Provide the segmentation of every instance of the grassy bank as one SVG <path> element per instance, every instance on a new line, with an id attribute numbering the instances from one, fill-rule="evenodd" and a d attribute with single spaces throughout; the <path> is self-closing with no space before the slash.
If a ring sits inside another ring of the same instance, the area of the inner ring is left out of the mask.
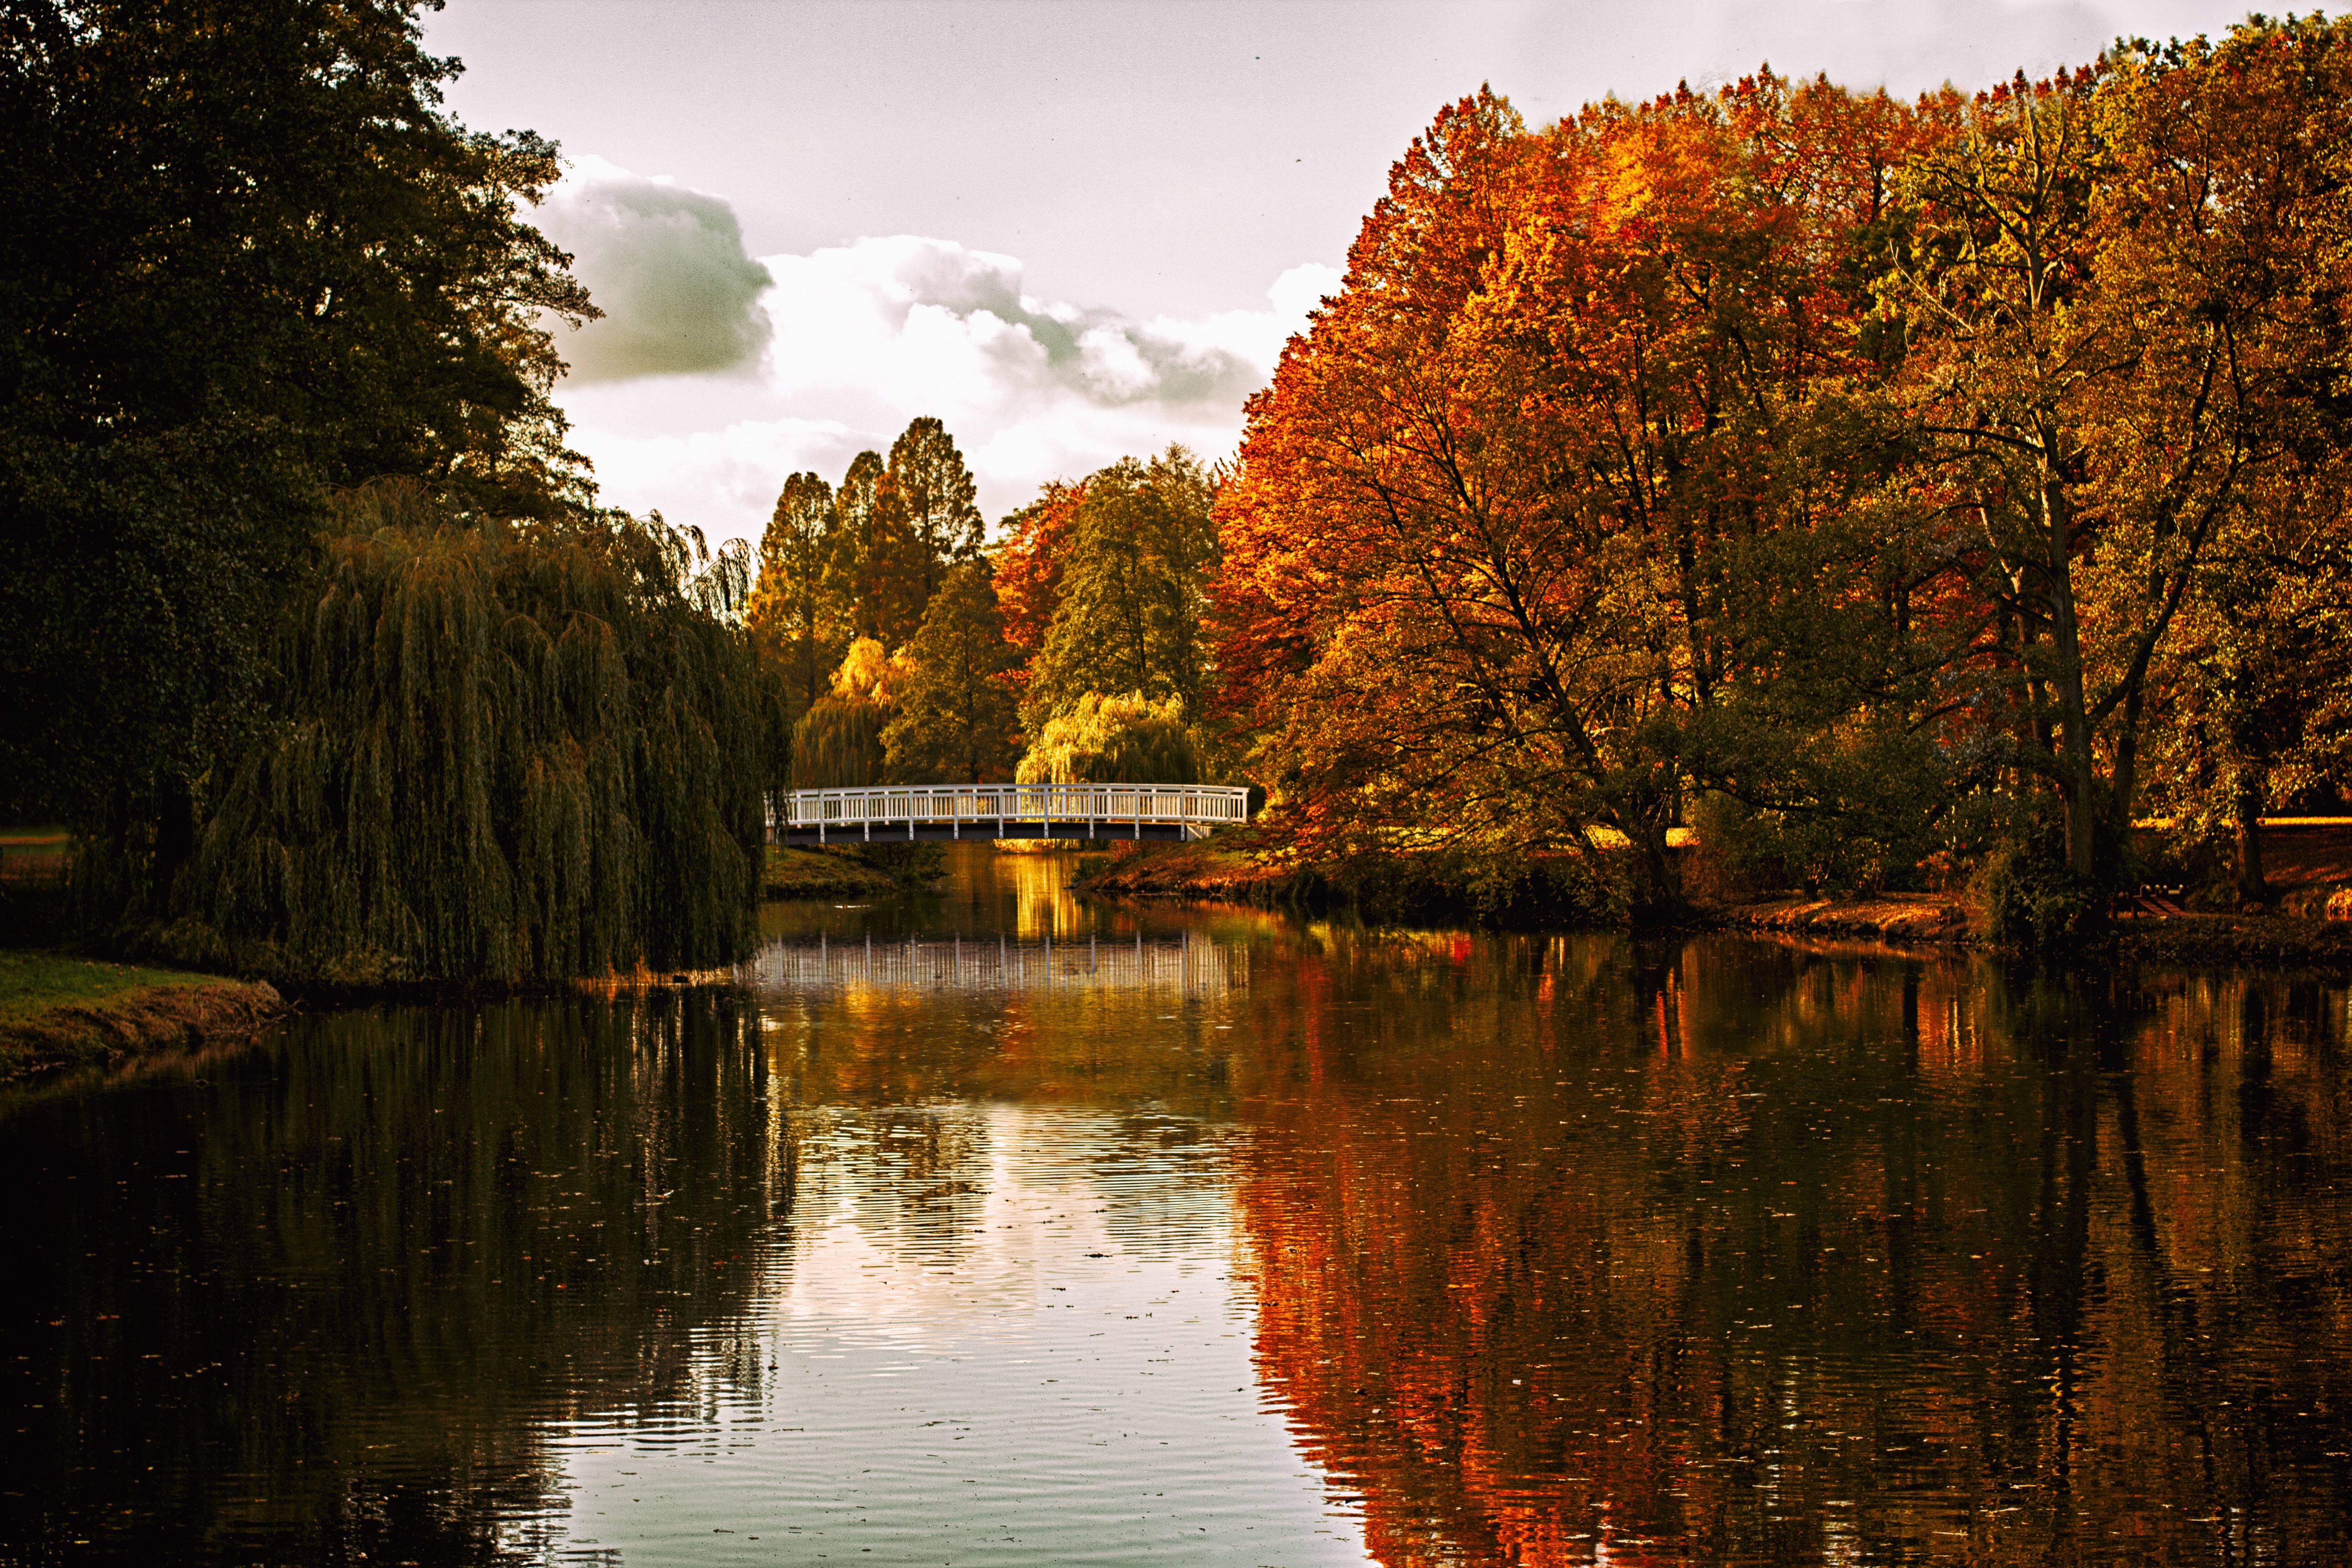
<path id="1" fill-rule="evenodd" d="M 795 848 L 772 845 L 768 848 L 762 884 L 762 896 L 772 900 L 858 898 L 890 893 L 898 885 L 889 872 L 868 863 L 848 851 Z"/>
<path id="2" fill-rule="evenodd" d="M 247 1032 L 281 1009 L 280 996 L 270 985 L 183 972 L 74 958 L 48 952 L 0 950 L 0 1078 L 223 1035 Z"/>

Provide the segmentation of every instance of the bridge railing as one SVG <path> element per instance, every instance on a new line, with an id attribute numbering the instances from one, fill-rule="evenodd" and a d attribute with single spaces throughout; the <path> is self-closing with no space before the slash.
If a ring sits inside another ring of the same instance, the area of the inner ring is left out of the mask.
<path id="1" fill-rule="evenodd" d="M 870 824 L 950 824 L 988 821 L 1067 822 L 1092 820 L 1114 823 L 1177 824 L 1204 827 L 1248 820 L 1248 789 L 1238 786 L 1100 784 L 992 784 L 939 786 L 882 786 L 867 788 L 794 791 L 783 798 L 780 826 L 790 828 L 856 828 Z"/>

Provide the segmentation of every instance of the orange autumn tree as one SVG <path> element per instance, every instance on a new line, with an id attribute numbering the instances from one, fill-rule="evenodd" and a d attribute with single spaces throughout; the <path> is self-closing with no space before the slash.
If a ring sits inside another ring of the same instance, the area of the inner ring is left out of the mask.
<path id="1" fill-rule="evenodd" d="M 1538 134 L 1489 91 L 1449 108 L 1409 151 L 1351 251 L 1345 289 L 1286 351 L 1273 385 L 1253 401 L 1237 474 L 1219 503 L 1226 564 L 1215 589 L 1220 714 L 1248 738 L 1300 844 L 1312 851 L 1415 836 L 1587 852 L 1607 828 L 1631 844 L 1636 908 L 1663 911 L 1680 901 L 1665 837 L 1695 778 L 1848 815 L 1865 805 L 1840 795 L 1933 772 L 1936 753 L 1920 724 L 1937 661 L 1906 607 L 1952 576 L 1933 515 L 1874 500 L 1897 442 L 1852 394 L 1883 374 L 1869 324 L 1871 264 L 1895 167 L 1938 130 L 1938 112 L 1764 75 L 1707 98 L 1683 91 L 1635 109 L 1611 101 Z"/>
<path id="2" fill-rule="evenodd" d="M 1034 502 L 1003 520 L 1003 538 L 991 551 L 1005 638 L 1020 661 L 1013 675 L 1024 689 L 1030 663 L 1042 649 L 1060 604 L 1062 577 L 1087 495 L 1087 480 L 1047 482 Z"/>

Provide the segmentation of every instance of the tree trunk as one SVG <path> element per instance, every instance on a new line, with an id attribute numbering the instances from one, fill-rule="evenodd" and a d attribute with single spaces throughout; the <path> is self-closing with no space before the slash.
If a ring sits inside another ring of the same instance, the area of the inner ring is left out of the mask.
<path id="1" fill-rule="evenodd" d="M 2237 889 L 2242 901 L 2265 906 L 2272 900 L 2263 868 L 2261 816 L 2266 802 L 2266 771 L 2249 765 L 2239 770 L 2233 793 L 2233 807 L 2236 826 Z"/>
<path id="2" fill-rule="evenodd" d="M 1636 925 L 1673 924 L 1686 910 L 1679 876 L 1666 844 L 1666 825 L 1649 813 L 1639 816 L 1630 812 L 1619 814 L 1620 826 L 1631 841 L 1635 858 L 1636 886 L 1631 916 Z"/>
<path id="3" fill-rule="evenodd" d="M 2089 878 L 2095 874 L 2095 778 L 2074 602 L 2072 594 L 2065 503 L 2055 477 L 2050 474 L 2043 481 L 2042 500 L 2049 561 L 2049 597 L 2056 657 L 2055 682 L 2059 698 L 2068 867 L 2079 877 Z"/>

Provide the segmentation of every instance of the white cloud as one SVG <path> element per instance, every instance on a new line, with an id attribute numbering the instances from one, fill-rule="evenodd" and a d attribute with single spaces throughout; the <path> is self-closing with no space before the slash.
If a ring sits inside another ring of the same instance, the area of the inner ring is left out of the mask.
<path id="1" fill-rule="evenodd" d="M 653 374 L 721 371 L 752 363 L 762 345 L 767 326 L 757 301 L 773 279 L 746 254 L 738 217 L 727 200 L 662 179 L 641 176 L 593 156 L 577 160 L 535 216 L 541 229 L 573 255 L 573 274 L 586 285 L 604 317 L 560 340 L 575 382 L 615 381 Z"/>
<path id="2" fill-rule="evenodd" d="M 859 448 L 885 449 L 911 417 L 939 416 L 964 450 L 991 520 L 1026 503 L 1045 480 L 1079 476 L 1127 454 L 1146 455 L 1175 439 L 1211 459 L 1229 455 L 1240 433 L 1242 400 L 1268 377 L 1283 343 L 1340 279 L 1333 268 L 1315 263 L 1290 268 L 1266 290 L 1266 306 L 1191 319 L 1135 319 L 1107 308 L 1040 299 L 1026 292 L 1020 260 L 938 238 L 893 235 L 814 252 L 761 258 L 772 285 L 757 300 L 767 342 L 751 373 L 689 374 L 564 384 L 558 394 L 574 422 L 573 443 L 593 458 L 606 500 L 699 525 L 714 537 L 758 537 L 787 474 L 810 468 L 836 481 Z"/>

